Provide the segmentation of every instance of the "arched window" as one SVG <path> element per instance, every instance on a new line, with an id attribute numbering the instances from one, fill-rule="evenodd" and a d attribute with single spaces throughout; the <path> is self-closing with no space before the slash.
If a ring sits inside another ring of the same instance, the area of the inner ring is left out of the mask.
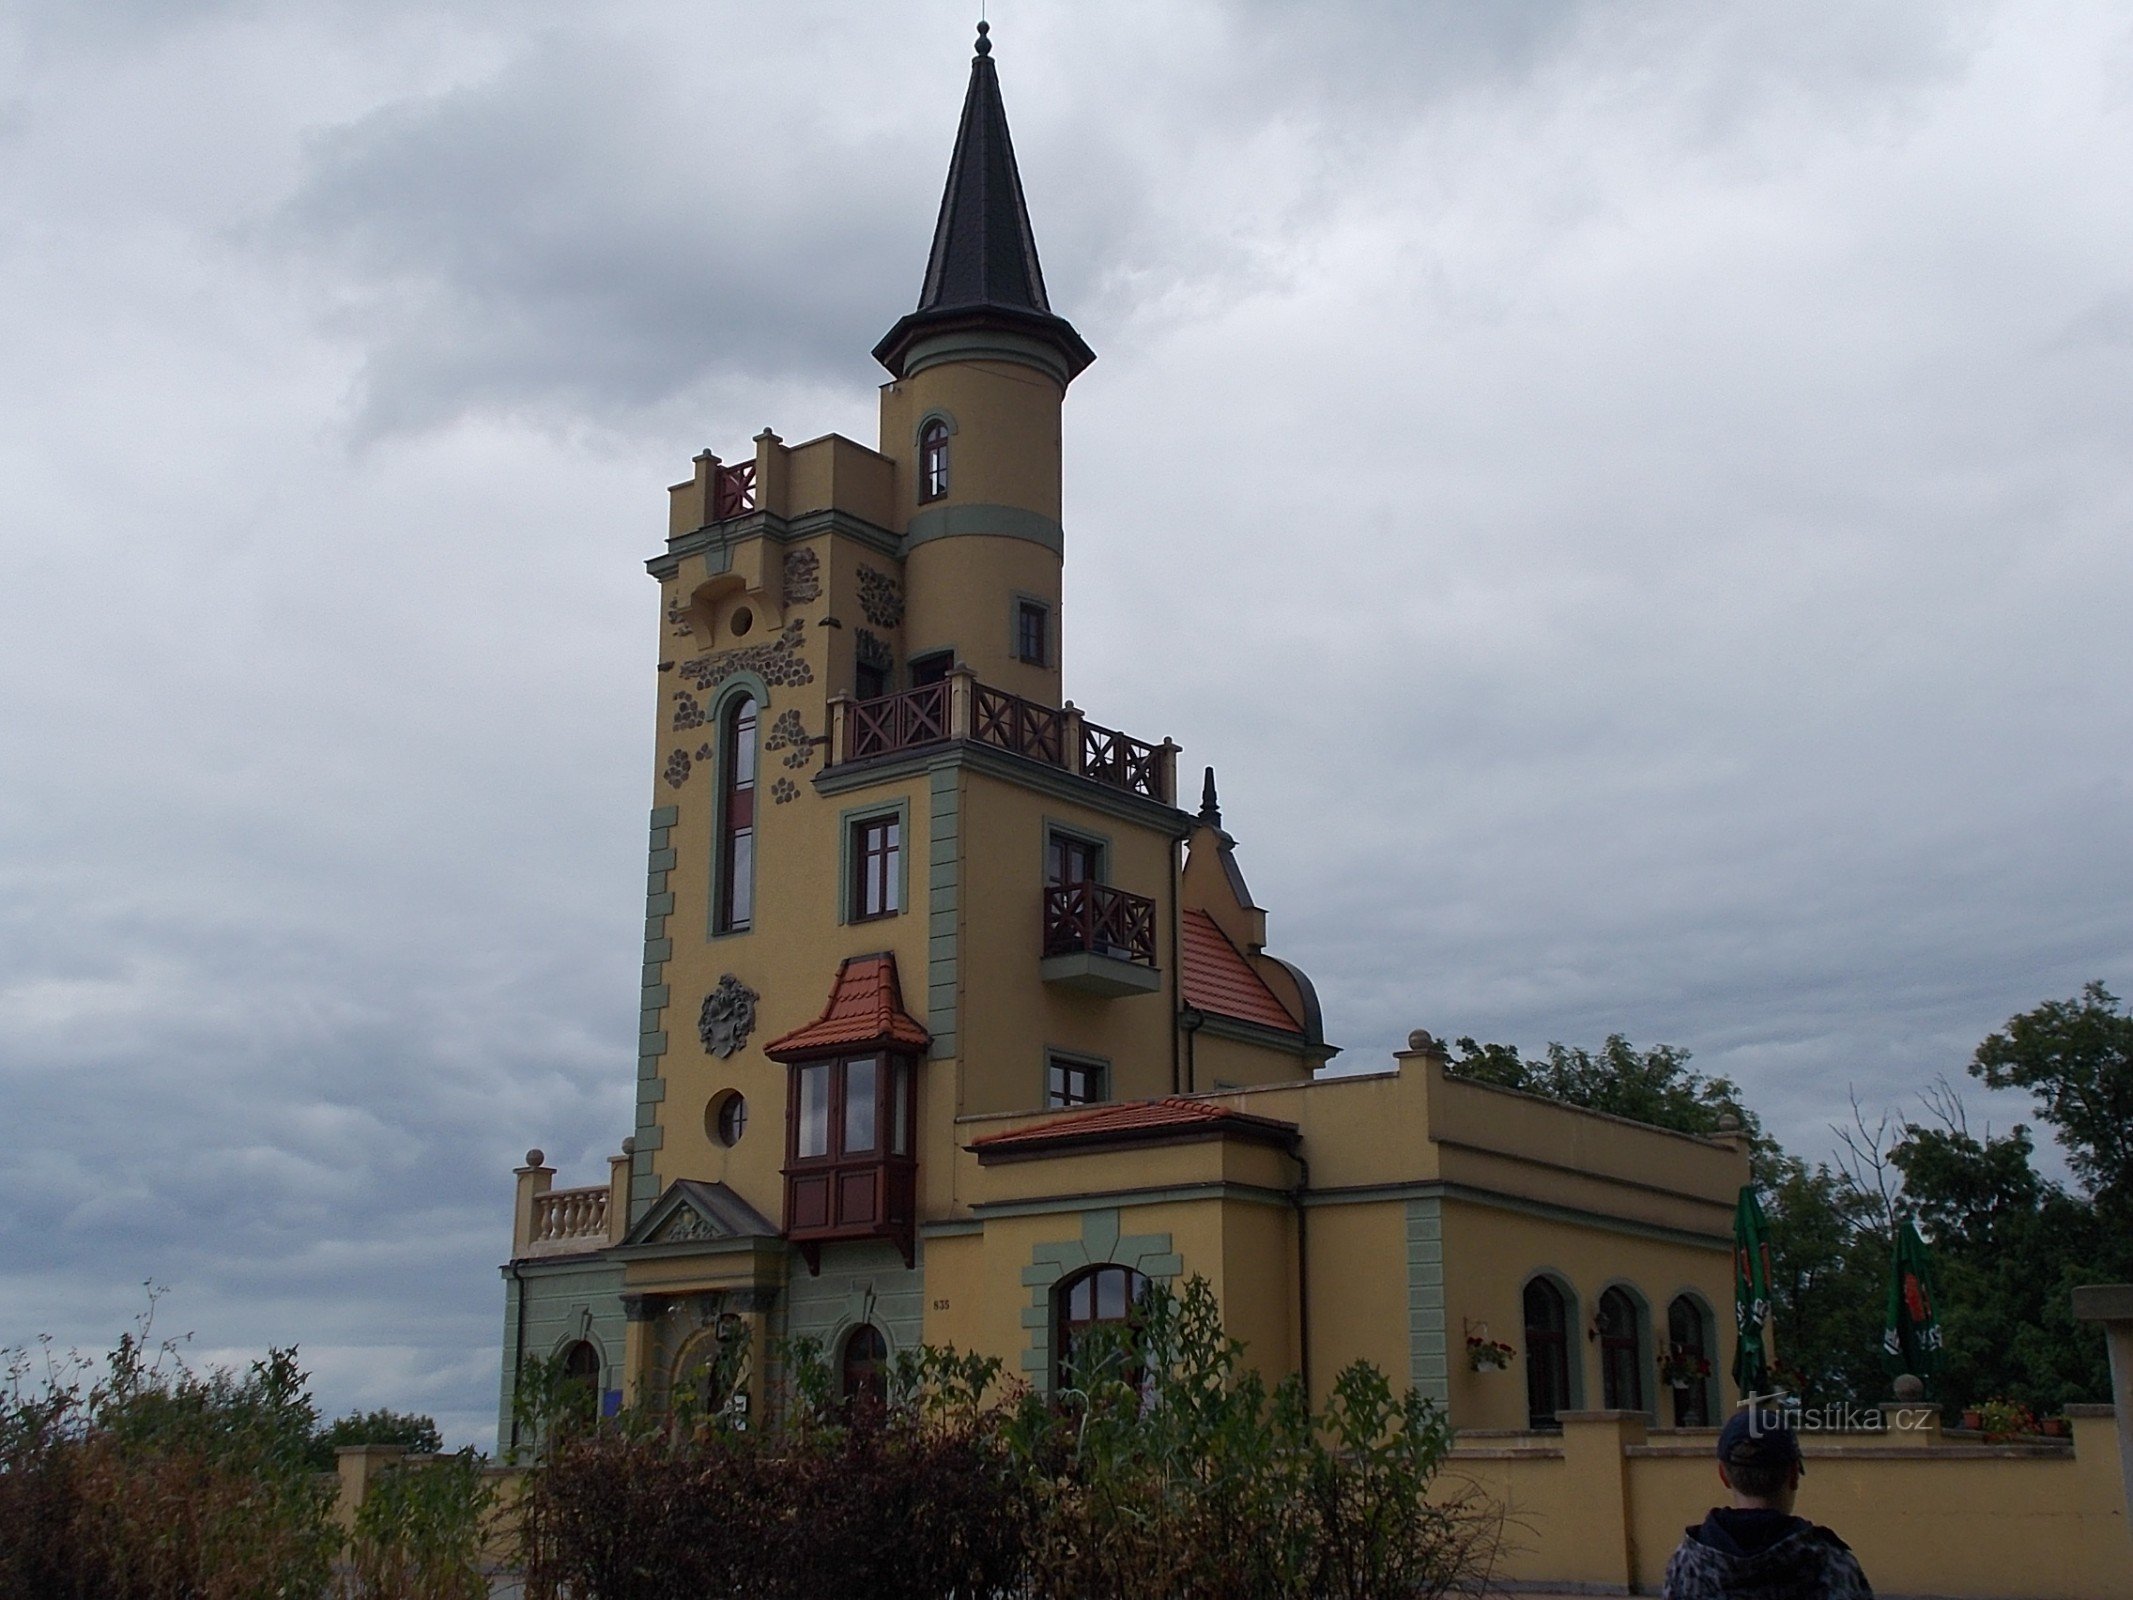
<path id="1" fill-rule="evenodd" d="M 1636 1301 L 1624 1290 L 1617 1287 L 1606 1290 L 1600 1298 L 1597 1316 L 1602 1376 L 1603 1406 L 1609 1410 L 1644 1411 L 1642 1317 Z"/>
<path id="2" fill-rule="evenodd" d="M 1662 1373 L 1671 1389 L 1674 1426 L 1683 1428 L 1711 1426 L 1713 1413 L 1711 1399 L 1714 1342 L 1708 1312 L 1696 1298 L 1686 1294 L 1677 1296 L 1668 1307 L 1668 1346 Z"/>
<path id="3" fill-rule="evenodd" d="M 949 474 L 949 430 L 945 422 L 937 418 L 927 422 L 921 431 L 919 445 L 920 500 L 929 501 L 943 497 L 948 492 Z"/>
<path id="4" fill-rule="evenodd" d="M 843 1396 L 848 1403 L 862 1403 L 878 1407 L 886 1402 L 886 1367 L 888 1352 L 884 1336 L 872 1324 L 861 1324 L 845 1339 L 841 1363 Z"/>
<path id="5" fill-rule="evenodd" d="M 1109 1326 L 1130 1330 L 1138 1325 L 1151 1281 L 1136 1270 L 1116 1265 L 1095 1266 L 1061 1284 L 1055 1293 L 1057 1388 L 1074 1388 L 1091 1375 L 1075 1372 L 1076 1351 L 1094 1329 Z M 1118 1375 L 1137 1385 L 1141 1375 L 1137 1368 Z"/>
<path id="6" fill-rule="evenodd" d="M 600 1358 L 598 1350 L 589 1340 L 579 1340 L 568 1347 L 563 1356 L 563 1377 L 566 1382 L 581 1384 L 588 1388 L 596 1389 L 600 1375 Z"/>
<path id="7" fill-rule="evenodd" d="M 1540 1430 L 1558 1427 L 1557 1413 L 1571 1408 L 1569 1328 L 1569 1307 L 1561 1289 L 1552 1280 L 1538 1276 L 1527 1283 L 1523 1296 L 1529 1413 L 1529 1426 Z"/>
<path id="8" fill-rule="evenodd" d="M 745 932 L 752 926 L 754 831 L 757 743 L 757 707 L 754 698 L 744 695 L 728 707 L 721 732 L 720 765 L 719 845 L 716 867 L 716 931 L 722 933 Z"/>

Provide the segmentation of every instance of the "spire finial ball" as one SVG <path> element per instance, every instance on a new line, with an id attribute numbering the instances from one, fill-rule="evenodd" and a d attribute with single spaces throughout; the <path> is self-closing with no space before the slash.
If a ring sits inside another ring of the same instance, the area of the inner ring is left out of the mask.
<path id="1" fill-rule="evenodd" d="M 989 56 L 992 47 L 988 38 L 989 30 L 989 23 L 982 20 L 977 25 L 977 32 L 978 36 L 975 46 L 976 53 L 980 56 Z"/>
<path id="2" fill-rule="evenodd" d="M 539 1147 L 527 1150 L 526 1155 L 526 1166 L 534 1168 L 538 1168 L 544 1164 L 544 1153 Z"/>

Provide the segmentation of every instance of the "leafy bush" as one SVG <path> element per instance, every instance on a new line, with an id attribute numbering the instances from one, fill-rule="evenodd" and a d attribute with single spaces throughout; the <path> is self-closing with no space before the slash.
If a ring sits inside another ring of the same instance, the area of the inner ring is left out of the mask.
<path id="1" fill-rule="evenodd" d="M 1195 1278 L 1180 1297 L 1156 1291 L 1133 1329 L 1099 1329 L 1076 1345 L 1079 1386 L 1053 1403 L 1002 1382 L 998 1361 L 931 1350 L 898 1358 L 887 1381 L 888 1404 L 842 1403 L 818 1347 L 800 1340 L 782 1351 L 786 1390 L 775 1427 L 744 1433 L 721 1422 L 629 1416 L 599 1426 L 548 1428 L 546 1460 L 524 1502 L 530 1596 L 612 1600 L 994 1597 L 1023 1600 L 1384 1600 L 1481 1592 L 1501 1525 L 1494 1507 L 1434 1491 L 1451 1433 L 1432 1405 L 1361 1362 L 1342 1373 L 1325 1410 L 1314 1416 L 1295 1377 L 1272 1388 L 1243 1364 L 1243 1345 L 1223 1334 L 1212 1290 Z"/>
<path id="2" fill-rule="evenodd" d="M 317 1468 L 323 1433 L 294 1349 L 277 1349 L 242 1372 L 188 1369 L 173 1342 L 150 1343 L 154 1293 L 139 1332 L 122 1337 L 99 1373 L 81 1357 L 9 1352 L 0 1405 L 0 1594 L 65 1600 L 298 1600 L 335 1594 L 472 1600 L 486 1593 L 477 1557 L 490 1495 L 477 1456 L 406 1466 L 377 1479 L 349 1537 L 334 1519 L 338 1486 Z"/>

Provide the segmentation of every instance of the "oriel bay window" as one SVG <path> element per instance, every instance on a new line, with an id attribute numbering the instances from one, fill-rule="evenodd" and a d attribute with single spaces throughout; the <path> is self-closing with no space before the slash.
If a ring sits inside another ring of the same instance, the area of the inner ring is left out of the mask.
<path id="1" fill-rule="evenodd" d="M 918 1063 L 931 1040 L 925 1029 L 903 1009 L 893 956 L 884 953 L 846 960 L 821 1019 L 769 1043 L 764 1052 L 789 1068 L 785 1230 L 814 1270 L 819 1270 L 821 1246 L 832 1241 L 886 1238 L 898 1244 L 908 1263 L 914 1259 L 916 1078 Z"/>
<path id="2" fill-rule="evenodd" d="M 810 1062 L 794 1067 L 787 1191 L 787 1234 L 803 1244 L 834 1239 L 898 1236 L 909 1228 L 915 1196 L 910 1132 L 915 1112 L 913 1103 L 914 1061 L 902 1055 L 870 1054 Z"/>

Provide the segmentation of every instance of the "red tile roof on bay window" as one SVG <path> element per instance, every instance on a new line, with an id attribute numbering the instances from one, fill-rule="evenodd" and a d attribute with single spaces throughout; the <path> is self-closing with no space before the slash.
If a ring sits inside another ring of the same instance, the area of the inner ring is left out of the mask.
<path id="1" fill-rule="evenodd" d="M 1264 1142 L 1293 1145 L 1299 1131 L 1294 1124 L 1243 1113 L 1210 1101 L 1174 1096 L 1155 1100 L 1122 1102 L 1082 1109 L 1034 1125 L 975 1138 L 970 1148 L 989 1154 L 1003 1154 L 1087 1143 L 1162 1141 L 1168 1139 L 1238 1135 Z"/>
<path id="2" fill-rule="evenodd" d="M 1195 1009 L 1289 1033 L 1302 1033 L 1300 1026 L 1242 954 L 1205 911 L 1189 909 L 1182 913 L 1182 976 L 1185 1003 Z"/>
<path id="3" fill-rule="evenodd" d="M 766 1056 L 782 1061 L 877 1048 L 921 1052 L 930 1045 L 930 1035 L 924 1026 L 904 1010 L 894 955 L 886 952 L 850 958 L 842 963 L 823 1014 L 814 1022 L 787 1033 L 763 1046 Z"/>

